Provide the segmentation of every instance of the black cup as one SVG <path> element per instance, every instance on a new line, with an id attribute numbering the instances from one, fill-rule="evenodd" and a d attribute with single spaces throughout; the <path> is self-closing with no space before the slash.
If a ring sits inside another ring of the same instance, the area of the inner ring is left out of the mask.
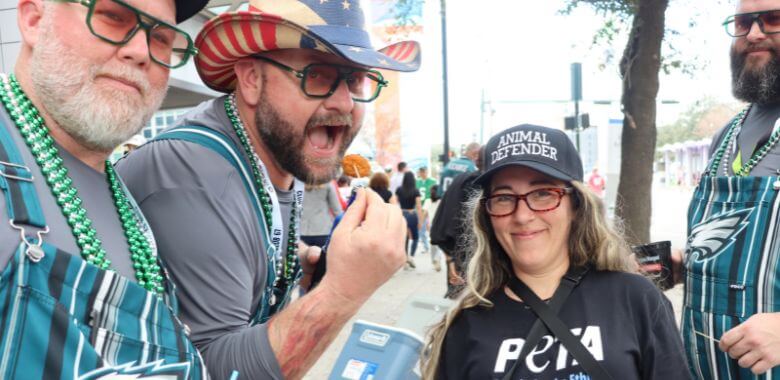
<path id="1" fill-rule="evenodd" d="M 672 272 L 671 249 L 671 241 L 660 241 L 632 247 L 633 251 L 636 255 L 638 263 L 643 270 L 648 273 L 655 276 L 656 283 L 661 290 L 666 290 L 674 287 L 674 281 Z"/>

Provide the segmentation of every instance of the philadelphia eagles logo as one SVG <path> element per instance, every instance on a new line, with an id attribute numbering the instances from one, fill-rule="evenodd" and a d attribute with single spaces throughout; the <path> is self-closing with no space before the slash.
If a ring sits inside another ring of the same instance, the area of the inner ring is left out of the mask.
<path id="1" fill-rule="evenodd" d="M 696 261 L 702 261 L 710 259 L 716 256 L 722 252 L 736 240 L 737 235 L 743 231 L 749 223 L 748 218 L 753 211 L 753 208 L 747 208 L 718 214 L 692 227 L 686 248 L 686 251 L 690 258 Z"/>
<path id="2" fill-rule="evenodd" d="M 157 361 L 136 365 L 135 362 L 131 362 L 116 366 L 109 366 L 96 369 L 85 374 L 79 377 L 78 380 L 121 379 L 140 379 L 173 380 L 177 379 L 188 378 L 191 363 L 185 362 L 168 364 L 164 364 L 164 360 Z"/>

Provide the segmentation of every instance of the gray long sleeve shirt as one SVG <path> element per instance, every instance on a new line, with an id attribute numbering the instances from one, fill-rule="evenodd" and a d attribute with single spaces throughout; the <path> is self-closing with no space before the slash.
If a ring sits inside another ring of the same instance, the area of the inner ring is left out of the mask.
<path id="1" fill-rule="evenodd" d="M 337 197 L 336 191 L 332 183 L 327 183 L 317 188 L 311 189 L 307 189 L 304 194 L 304 199 L 302 208 L 302 212 L 300 232 L 301 236 L 320 236 L 329 235 L 335 216 L 339 214 L 343 211 Z"/>
<path id="2" fill-rule="evenodd" d="M 259 222 L 238 172 L 216 152 L 196 144 L 177 140 L 161 140 L 148 143 L 117 163 L 117 169 L 148 219 L 157 239 L 159 253 L 168 268 L 176 286 L 182 320 L 191 328 L 190 338 L 200 351 L 212 376 L 216 378 L 228 378 L 235 369 L 241 379 L 282 379 L 281 369 L 270 346 L 266 324 L 252 325 L 252 318 L 257 312 L 266 284 L 266 246 L 261 237 Z M 230 137 L 240 149 L 240 144 L 223 107 L 224 97 L 201 104 L 183 117 L 179 124 L 207 126 Z M 276 190 L 282 209 L 282 220 L 288 222 L 293 200 L 292 192 Z M 285 236 L 288 227 L 285 222 Z"/>

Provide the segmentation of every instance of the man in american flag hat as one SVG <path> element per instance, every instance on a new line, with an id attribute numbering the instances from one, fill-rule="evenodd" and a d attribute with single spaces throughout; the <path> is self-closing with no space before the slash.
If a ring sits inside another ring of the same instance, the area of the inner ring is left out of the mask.
<path id="1" fill-rule="evenodd" d="M 372 47 L 359 0 L 251 0 L 247 11 L 228 12 L 210 20 L 196 38 L 196 65 L 201 78 L 211 88 L 227 95 L 197 106 L 174 127 L 119 162 L 117 167 L 155 231 L 161 256 L 178 287 L 182 316 L 213 377 L 226 378 L 238 370 L 240 378 L 301 378 L 365 301 L 404 264 L 404 221 L 399 209 L 385 203 L 371 191 L 361 189 L 331 237 L 326 274 L 318 286 L 296 301 L 289 302 L 290 291 L 300 282 L 305 289 L 320 252 L 298 244 L 303 183 L 321 184 L 334 178 L 344 153 L 362 125 L 366 104 L 380 96 L 383 88 L 391 85 L 377 69 L 414 72 L 420 64 L 420 46 L 414 41 L 399 42 L 379 50 Z"/>

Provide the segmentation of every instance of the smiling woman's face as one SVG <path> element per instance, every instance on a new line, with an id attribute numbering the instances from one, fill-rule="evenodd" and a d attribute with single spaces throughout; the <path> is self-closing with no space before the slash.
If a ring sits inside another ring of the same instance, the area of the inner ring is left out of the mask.
<path id="1" fill-rule="evenodd" d="M 525 201 L 520 201 L 514 213 L 506 216 L 490 218 L 497 240 L 510 258 L 514 271 L 528 274 L 545 273 L 563 266 L 568 267 L 568 240 L 574 213 L 570 196 L 566 194 L 561 200 L 559 207 L 545 212 L 532 211 Z M 522 195 L 541 188 L 566 188 L 566 183 L 529 168 L 520 166 L 514 166 L 499 171 L 492 177 L 489 195 L 506 194 Z"/>

